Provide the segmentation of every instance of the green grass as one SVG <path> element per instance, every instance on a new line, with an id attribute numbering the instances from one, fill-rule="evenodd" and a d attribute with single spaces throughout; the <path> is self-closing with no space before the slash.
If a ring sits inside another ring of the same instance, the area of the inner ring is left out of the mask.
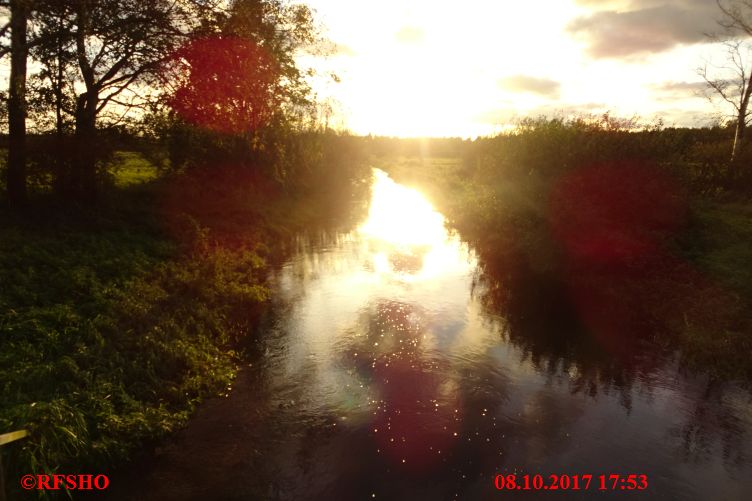
<path id="1" fill-rule="evenodd" d="M 688 244 L 687 254 L 711 276 L 742 295 L 746 301 L 752 303 L 752 203 L 709 201 L 698 202 L 694 209 L 694 230 L 688 238 L 695 240 Z"/>
<path id="2" fill-rule="evenodd" d="M 113 165 L 110 170 L 114 177 L 116 186 L 125 187 L 144 183 L 155 180 L 159 174 L 158 169 L 137 152 L 123 151 L 117 151 L 114 156 Z"/>
<path id="3" fill-rule="evenodd" d="M 228 249 L 213 247 L 206 230 L 199 227 L 181 234 L 182 242 L 165 233 L 162 212 L 157 203 L 158 184 L 135 184 L 133 172 L 145 169 L 133 163 L 106 198 L 109 202 L 91 213 L 57 206 L 53 200 L 39 199 L 24 217 L 0 213 L 0 347 L 0 432 L 27 428 L 32 436 L 2 449 L 10 479 L 20 472 L 66 471 L 95 466 L 100 469 L 127 459 L 134 450 L 181 426 L 197 403 L 207 396 L 223 391 L 235 375 L 238 359 L 234 346 L 249 330 L 268 297 L 265 264 L 254 247 Z"/>

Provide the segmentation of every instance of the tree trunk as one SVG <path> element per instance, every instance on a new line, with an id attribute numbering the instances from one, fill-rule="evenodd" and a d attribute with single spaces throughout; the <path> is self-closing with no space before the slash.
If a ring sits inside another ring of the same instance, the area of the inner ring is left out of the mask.
<path id="1" fill-rule="evenodd" d="M 75 149 L 74 160 L 71 170 L 74 194 L 84 203 L 92 202 L 96 199 L 97 191 L 96 153 L 97 149 L 96 136 L 96 110 L 98 102 L 98 92 L 90 91 L 79 95 L 76 106 L 75 139 Z"/>
<path id="2" fill-rule="evenodd" d="M 744 118 L 741 114 L 737 118 L 737 124 L 736 124 L 734 140 L 732 149 L 731 160 L 732 164 L 734 163 L 741 149 L 741 142 L 744 136 L 745 129 Z"/>
<path id="3" fill-rule="evenodd" d="M 99 91 L 95 82 L 95 73 L 88 58 L 86 48 L 86 37 L 91 34 L 90 27 L 90 3 L 85 1 L 75 3 L 77 29 L 76 34 L 76 53 L 79 66 L 85 87 L 85 91 L 77 97 L 75 113 L 74 151 L 73 160 L 70 170 L 74 186 L 74 193 L 78 198 L 79 202 L 87 204 L 93 202 L 97 196 L 97 178 L 96 165 L 98 148 L 97 143 L 96 125 L 97 109 L 99 101 Z"/>
<path id="4" fill-rule="evenodd" d="M 734 141 L 732 151 L 729 174 L 729 179 L 732 183 L 742 177 L 743 173 L 742 171 L 743 167 L 739 158 L 739 154 L 744 146 L 744 142 L 746 130 L 746 123 L 750 100 L 752 97 L 752 73 L 750 73 L 742 94 L 739 106 Z"/>
<path id="5" fill-rule="evenodd" d="M 54 85 L 55 101 L 56 131 L 55 148 L 56 148 L 55 169 L 55 190 L 59 193 L 64 192 L 64 188 L 66 180 L 70 175 L 67 168 L 70 163 L 70 153 L 66 148 L 63 112 L 63 87 L 65 83 L 64 76 L 64 59 L 62 34 L 62 21 L 58 26 L 60 32 L 57 36 L 57 73 Z"/>
<path id="6" fill-rule="evenodd" d="M 28 12 L 27 0 L 12 0 L 10 4 L 11 14 L 11 60 L 8 107 L 9 135 L 9 145 L 7 169 L 7 186 L 8 198 L 11 206 L 21 206 L 25 204 L 27 198 L 26 187 L 26 102 L 25 98 L 28 48 L 26 39 Z"/>

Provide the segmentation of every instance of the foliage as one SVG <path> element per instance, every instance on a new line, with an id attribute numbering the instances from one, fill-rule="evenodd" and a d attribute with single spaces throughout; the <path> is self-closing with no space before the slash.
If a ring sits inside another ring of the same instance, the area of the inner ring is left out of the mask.
<path id="1" fill-rule="evenodd" d="M 168 101 L 171 108 L 188 123 L 222 133 L 229 134 L 255 130 L 271 121 L 282 100 L 281 91 L 277 88 L 279 84 L 278 68 L 273 58 L 263 48 L 248 40 L 223 37 L 196 40 L 178 49 L 173 56 L 176 62 L 172 66 L 177 67 L 175 89 Z"/>
<path id="2" fill-rule="evenodd" d="M 164 65 L 160 84 L 163 88 L 166 107 L 157 106 L 145 121 L 147 133 L 159 143 L 168 145 L 166 154 L 172 169 L 213 167 L 223 169 L 229 166 L 248 168 L 290 189 L 306 184 L 301 178 L 310 174 L 312 165 L 319 165 L 323 152 L 321 131 L 313 126 L 315 108 L 306 76 L 311 74 L 298 66 L 296 57 L 300 52 L 313 50 L 320 39 L 308 7 L 275 0 L 236 0 L 217 22 L 215 31 L 176 50 Z"/>
<path id="3" fill-rule="evenodd" d="M 477 286 L 482 303 L 493 313 L 505 316 L 512 342 L 526 342 L 532 331 L 551 338 L 552 332 L 584 332 L 623 351 L 644 336 L 660 340 L 669 349 L 681 348 L 683 362 L 716 377 L 752 379 L 749 309 L 752 305 L 752 277 L 746 272 L 752 240 L 749 204 L 744 201 L 745 185 L 728 186 L 725 174 L 730 134 L 726 129 L 667 129 L 611 120 L 608 116 L 568 120 L 527 120 L 516 130 L 496 137 L 479 139 L 459 149 L 459 159 L 382 160 L 399 181 L 420 185 L 447 217 L 449 226 L 473 247 L 479 259 Z"/>
<path id="4" fill-rule="evenodd" d="M 280 99 L 281 112 L 288 123 L 299 124 L 307 118 L 312 111 L 313 103 L 310 86 L 307 77 L 315 73 L 315 69 L 303 67 L 299 57 L 303 53 L 311 53 L 321 50 L 323 39 L 315 22 L 312 10 L 304 4 L 291 2 L 284 0 L 234 0 L 221 28 L 221 34 L 249 41 L 257 47 L 263 48 L 274 61 L 276 67 L 278 91 L 277 95 Z"/>
<path id="5" fill-rule="evenodd" d="M 252 250 L 236 253 L 221 252 L 180 257 L 172 244 L 156 234 L 148 221 L 121 220 L 116 213 L 90 219 L 79 215 L 59 217 L 44 214 L 46 221 L 33 224 L 3 224 L 0 275 L 3 283 L 1 329 L 2 335 L 2 395 L 0 429 L 27 428 L 33 436 L 24 442 L 14 463 L 22 471 L 55 471 L 66 466 L 87 464 L 108 465 L 127 456 L 136 446 L 179 426 L 199 399 L 226 386 L 236 370 L 229 342 L 242 334 L 252 308 L 266 299 L 261 260 Z"/>
<path id="6" fill-rule="evenodd" d="M 212 3 L 201 1 L 154 1 L 145 6 L 142 2 L 97 0 L 68 2 L 37 2 L 35 18 L 39 38 L 34 45 L 34 55 L 43 65 L 38 76 L 52 85 L 50 93 L 61 92 L 66 102 L 62 109 L 69 114 L 77 114 L 83 106 L 96 106 L 90 112 L 98 114 L 111 104 L 116 106 L 140 101 L 149 94 L 131 92 L 135 85 L 150 82 L 164 58 L 178 48 L 184 39 L 200 27 L 211 13 Z M 91 98 L 96 102 L 88 104 L 83 101 Z M 122 115 L 121 110 L 113 112 L 113 116 Z M 57 71 L 62 72 L 62 79 L 58 81 Z M 76 84 L 82 84 L 85 92 L 80 94 L 82 88 Z"/>
<path id="7" fill-rule="evenodd" d="M 236 351 L 255 328 L 270 293 L 265 283 L 268 264 L 284 258 L 290 236 L 337 211 L 349 210 L 354 200 L 363 200 L 369 171 L 345 136 L 314 134 L 290 142 L 301 141 L 295 163 L 315 149 L 297 183 L 284 186 L 249 168 L 198 168 L 164 176 L 135 152 L 118 151 L 109 170 L 108 202 L 94 212 L 73 209 L 40 194 L 27 215 L 0 214 L 0 373 L 0 430 L 29 429 L 33 435 L 14 448 L 10 463 L 16 471 L 63 471 L 67 468 L 106 467 L 130 457 L 134 450 L 181 426 L 200 399 L 222 391 L 231 382 L 242 354 Z"/>

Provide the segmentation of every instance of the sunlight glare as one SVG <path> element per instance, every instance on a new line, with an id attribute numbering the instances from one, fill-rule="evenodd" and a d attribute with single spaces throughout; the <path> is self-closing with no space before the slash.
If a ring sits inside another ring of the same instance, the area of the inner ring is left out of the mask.
<path id="1" fill-rule="evenodd" d="M 374 174 L 373 193 L 368 218 L 359 229 L 360 233 L 372 238 L 395 246 L 410 247 L 426 246 L 432 247 L 443 242 L 446 237 L 446 231 L 444 227 L 444 219 L 418 191 L 397 184 L 383 171 L 375 169 Z"/>

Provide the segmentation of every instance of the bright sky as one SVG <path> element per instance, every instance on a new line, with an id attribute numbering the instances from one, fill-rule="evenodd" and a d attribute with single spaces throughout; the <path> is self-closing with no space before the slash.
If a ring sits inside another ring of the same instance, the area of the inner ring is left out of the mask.
<path id="1" fill-rule="evenodd" d="M 707 42 L 704 33 L 718 31 L 719 11 L 713 0 L 465 0 L 461 2 L 440 0 L 384 0 L 363 2 L 348 0 L 307 0 L 339 51 L 317 66 L 324 72 L 335 71 L 341 82 L 319 81 L 314 85 L 320 96 L 332 100 L 336 111 L 331 123 L 358 133 L 406 136 L 477 136 L 501 130 L 520 116 L 544 114 L 599 113 L 609 110 L 617 116 L 638 115 L 648 121 L 660 115 L 668 125 L 702 125 L 728 109 L 697 96 L 703 86 L 696 70 L 707 60 L 722 64 L 725 52 Z"/>

